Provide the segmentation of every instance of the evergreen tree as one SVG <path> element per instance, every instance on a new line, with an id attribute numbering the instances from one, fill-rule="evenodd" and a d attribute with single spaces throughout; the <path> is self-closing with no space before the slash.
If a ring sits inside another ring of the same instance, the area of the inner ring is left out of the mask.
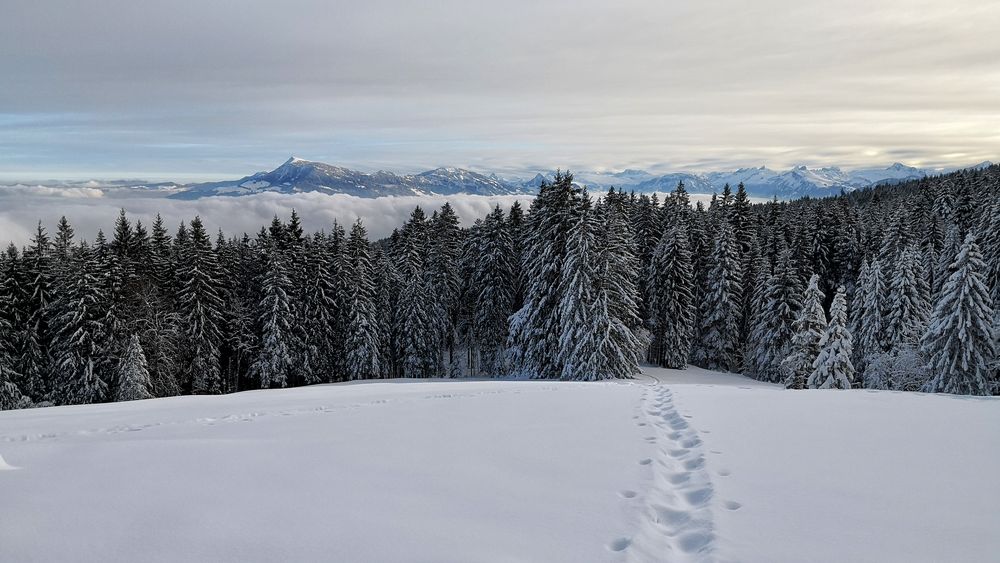
<path id="1" fill-rule="evenodd" d="M 513 310 L 516 287 L 514 266 L 513 243 L 501 209 L 498 205 L 482 222 L 476 246 L 474 271 L 472 275 L 472 283 L 474 296 L 473 317 L 473 331 L 479 351 L 481 371 L 488 376 L 498 376 L 505 373 L 503 351 L 509 327 L 508 318 Z"/>
<path id="2" fill-rule="evenodd" d="M 190 387 L 191 393 L 210 394 L 221 392 L 219 347 L 221 343 L 222 303 L 217 285 L 218 273 L 215 252 L 199 216 L 191 221 L 189 240 L 185 241 L 186 236 L 178 235 L 176 242 L 186 245 L 180 249 L 181 260 L 179 280 L 184 280 L 178 296 L 178 304 L 183 345 L 186 352 L 181 367 L 181 377 Z"/>
<path id="3" fill-rule="evenodd" d="M 681 369 L 687 364 L 694 337 L 693 267 L 686 229 L 684 223 L 674 223 L 658 242 L 652 261 L 650 271 L 650 323 L 652 339 L 647 360 L 662 367 Z"/>
<path id="4" fill-rule="evenodd" d="M 343 355 L 342 343 L 337 339 L 338 319 L 338 279 L 331 248 L 325 237 L 315 236 L 307 247 L 307 282 L 303 296 L 304 324 L 300 335 L 303 345 L 304 360 L 302 366 L 305 383 L 317 383 L 331 381 L 337 364 L 336 358 Z"/>
<path id="5" fill-rule="evenodd" d="M 921 341 L 921 350 L 933 375 L 926 388 L 932 392 L 978 395 L 990 395 L 989 368 L 996 359 L 995 338 L 992 325 L 994 313 L 983 275 L 985 265 L 974 235 L 969 233 L 949 270 L 953 272 L 943 286 L 927 330 Z"/>
<path id="6" fill-rule="evenodd" d="M 584 199 L 581 211 L 567 236 L 565 258 L 558 290 L 560 298 L 558 309 L 560 333 L 558 350 L 562 379 L 592 381 L 603 378 L 600 370 L 598 354 L 602 339 L 606 338 L 607 310 L 598 311 L 596 302 L 597 276 L 595 264 L 595 221 L 588 199 Z"/>
<path id="7" fill-rule="evenodd" d="M 85 243 L 78 246 L 73 258 L 74 281 L 62 290 L 54 306 L 56 314 L 55 323 L 58 328 L 53 340 L 55 367 L 59 375 L 58 389 L 54 398 L 60 404 L 85 404 L 103 401 L 107 395 L 108 385 L 98 372 L 98 366 L 103 360 L 99 346 L 103 339 L 103 321 L 101 284 L 96 275 L 95 258 L 89 246 Z"/>
<path id="8" fill-rule="evenodd" d="M 429 289 L 429 276 L 419 272 L 410 275 L 400 296 L 400 316 L 402 320 L 402 329 L 400 335 L 402 342 L 402 371 L 404 377 L 430 377 L 438 374 L 437 339 L 438 335 L 434 309 Z"/>
<path id="9" fill-rule="evenodd" d="M 870 262 L 864 262 L 854 299 L 852 332 L 856 338 L 855 353 L 856 363 L 863 369 L 870 359 L 889 350 L 888 341 L 883 321 L 888 311 L 883 287 L 881 263 L 876 259 Z"/>
<path id="10" fill-rule="evenodd" d="M 138 335 L 132 335 L 119 362 L 117 372 L 117 383 L 115 397 L 115 401 L 125 401 L 147 399 L 152 398 L 150 377 L 147 368 L 146 358 L 142 349 Z"/>
<path id="11" fill-rule="evenodd" d="M 701 318 L 699 343 L 695 350 L 693 363 L 707 369 L 731 371 L 737 368 L 739 360 L 738 355 L 741 307 L 740 298 L 741 271 L 736 242 L 731 228 L 725 221 L 719 225 L 714 251 L 711 258 L 713 265 L 706 280 L 707 284 L 704 296 Z"/>
<path id="12" fill-rule="evenodd" d="M 562 361 L 567 357 L 561 353 L 560 338 L 564 331 L 560 323 L 562 316 L 559 311 L 561 299 L 560 288 L 564 283 L 563 266 L 567 256 L 566 247 L 568 235 L 573 227 L 578 224 L 585 196 L 581 188 L 575 185 L 571 174 L 557 174 L 553 183 L 543 183 L 526 220 L 522 269 L 526 284 L 524 305 L 512 316 L 508 347 L 510 365 L 516 374 L 538 378 L 560 378 L 564 372 Z"/>
<path id="13" fill-rule="evenodd" d="M 20 361 L 17 369 L 21 377 L 21 391 L 35 401 L 43 400 L 49 396 L 48 374 L 52 369 L 49 360 L 48 344 L 50 339 L 51 295 L 53 288 L 53 268 L 51 260 L 51 242 L 40 221 L 29 248 L 24 252 L 23 264 L 27 266 L 28 282 L 26 288 L 28 298 L 24 305 L 25 323 L 20 334 Z"/>
<path id="14" fill-rule="evenodd" d="M 292 317 L 288 294 L 288 290 L 291 285 L 285 270 L 286 266 L 283 258 L 275 248 L 268 251 L 266 275 L 262 280 L 262 299 L 259 310 L 259 320 L 261 327 L 261 339 L 259 355 L 251 367 L 251 376 L 257 380 L 261 388 L 284 387 L 288 384 L 289 373 L 294 366 L 290 342 L 292 335 L 290 324 Z"/>
<path id="15" fill-rule="evenodd" d="M 457 306 L 462 282 L 460 275 L 459 262 L 461 254 L 462 233 L 457 216 L 450 204 L 446 202 L 432 218 L 429 225 L 429 253 L 427 267 L 431 292 L 430 296 L 433 300 L 431 322 L 436 333 L 434 337 L 437 354 L 448 353 L 448 363 L 455 362 L 456 332 L 457 315 L 459 311 Z"/>
<path id="16" fill-rule="evenodd" d="M 8 337 L 12 332 L 12 328 L 7 320 L 0 315 L 0 410 L 5 410 L 28 407 L 30 402 L 22 393 L 15 382 L 19 377 L 14 368 L 15 363 L 8 344 Z"/>
<path id="17" fill-rule="evenodd" d="M 813 274 L 805 291 L 802 298 L 802 306 L 794 327 L 795 332 L 791 342 L 791 351 L 789 355 L 783 362 L 783 368 L 786 375 L 785 386 L 790 389 L 805 389 L 808 378 L 813 374 L 815 359 L 820 355 L 822 339 L 827 328 L 827 320 L 822 304 L 825 298 L 819 287 L 819 275 Z"/>
<path id="18" fill-rule="evenodd" d="M 885 335 L 887 349 L 893 349 L 902 345 L 912 345 L 917 343 L 924 329 L 927 316 L 927 292 L 923 282 L 924 278 L 919 253 L 911 248 L 901 252 L 895 263 L 889 289 Z"/>
<path id="19" fill-rule="evenodd" d="M 382 373 L 382 364 L 380 352 L 382 346 L 376 307 L 376 288 L 373 268 L 366 230 L 359 219 L 352 228 L 347 245 L 347 258 L 346 273 L 348 304 L 347 349 L 347 374 L 352 379 L 368 379 L 380 377 Z"/>
<path id="20" fill-rule="evenodd" d="M 831 305 L 829 323 L 819 343 L 820 351 L 813 363 L 813 371 L 807 382 L 808 387 L 814 389 L 851 389 L 854 379 L 855 371 L 851 358 L 853 354 L 851 334 L 847 327 L 847 302 L 845 288 L 839 287 Z"/>
<path id="21" fill-rule="evenodd" d="M 153 223 L 149 245 L 148 260 L 145 317 L 140 326 L 140 339 L 150 375 L 151 385 L 150 390 L 157 397 L 175 396 L 181 393 L 181 387 L 178 379 L 180 348 L 180 324 L 177 312 L 174 273 L 180 266 L 174 260 L 172 242 L 161 217 L 157 215 Z"/>
<path id="22" fill-rule="evenodd" d="M 514 279 L 512 309 L 516 311 L 524 304 L 525 281 L 521 270 L 523 257 L 524 213 L 519 201 L 515 201 L 508 212 L 507 223 L 507 230 L 510 234 L 511 242 L 511 265 Z"/>
<path id="23" fill-rule="evenodd" d="M 750 371 L 755 377 L 764 381 L 781 382 L 783 378 L 782 362 L 789 356 L 795 337 L 795 325 L 800 306 L 797 288 L 797 277 L 790 251 L 784 250 L 778 260 L 774 273 L 767 276 L 762 293 L 761 306 L 754 316 L 748 349 L 750 357 L 746 363 Z"/>

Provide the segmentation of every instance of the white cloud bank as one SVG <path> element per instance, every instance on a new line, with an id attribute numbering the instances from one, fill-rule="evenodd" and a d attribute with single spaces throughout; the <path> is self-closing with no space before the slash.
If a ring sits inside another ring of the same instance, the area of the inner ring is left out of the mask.
<path id="1" fill-rule="evenodd" d="M 329 195 L 315 193 L 289 194 L 265 193 L 239 197 L 211 197 L 192 201 L 167 199 L 160 197 L 124 197 L 110 192 L 102 197 L 71 195 L 81 188 L 14 189 L 0 188 L 0 243 L 26 244 L 34 233 L 39 219 L 51 235 L 60 216 L 66 216 L 80 238 L 93 240 L 99 228 L 110 234 L 119 209 L 124 208 L 131 220 L 141 219 L 148 228 L 157 213 L 161 215 L 172 234 L 181 221 L 188 222 L 198 214 L 213 233 L 220 228 L 229 236 L 247 232 L 253 235 L 263 225 L 267 225 L 275 214 L 286 220 L 293 209 L 300 215 L 307 231 L 328 230 L 335 220 L 348 226 L 360 217 L 368 229 L 371 240 L 388 236 L 394 228 L 402 224 L 417 205 L 429 213 L 448 202 L 452 205 L 464 226 L 470 225 L 478 218 L 484 217 L 496 204 L 507 210 L 516 200 L 527 206 L 533 197 L 524 195 L 498 196 L 465 195 L 364 198 L 341 194 Z"/>

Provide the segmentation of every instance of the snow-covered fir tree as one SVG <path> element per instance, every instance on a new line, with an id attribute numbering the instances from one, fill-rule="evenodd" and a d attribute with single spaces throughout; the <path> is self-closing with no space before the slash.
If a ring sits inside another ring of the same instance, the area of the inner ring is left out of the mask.
<path id="1" fill-rule="evenodd" d="M 59 328 L 53 338 L 54 358 L 58 389 L 54 397 L 59 404 L 86 404 L 100 402 L 107 398 L 108 385 L 106 379 L 98 371 L 101 358 L 100 344 L 103 340 L 103 320 L 101 284 L 95 273 L 96 263 L 90 247 L 84 243 L 77 247 L 73 257 L 74 271 L 74 281 L 63 289 L 54 305 L 55 323 Z"/>
<path id="2" fill-rule="evenodd" d="M 866 364 L 880 354 L 887 353 L 890 347 L 883 322 L 887 311 L 886 298 L 881 265 L 876 258 L 870 262 L 866 260 L 862 268 L 854 298 L 854 304 L 852 308 L 852 332 L 854 336 L 855 363 L 863 371 Z"/>
<path id="3" fill-rule="evenodd" d="M 294 336 L 290 322 L 293 317 L 288 292 L 291 285 L 286 272 L 286 265 L 282 256 L 276 252 L 270 252 L 265 273 L 261 281 L 262 299 L 259 306 L 258 313 L 262 336 L 258 356 L 251 366 L 250 373 L 258 381 L 261 388 L 276 387 L 286 387 L 289 375 L 295 364 L 292 355 L 293 351 L 290 343 Z"/>
<path id="4" fill-rule="evenodd" d="M 6 410 L 27 407 L 30 403 L 15 383 L 20 378 L 14 369 L 15 363 L 11 353 L 10 344 L 4 336 L 9 335 L 12 331 L 10 323 L 0 315 L 0 410 Z"/>
<path id="5" fill-rule="evenodd" d="M 368 379 L 380 377 L 382 373 L 381 343 L 382 335 L 380 329 L 376 307 L 376 290 L 375 277 L 366 230 L 360 220 L 353 225 L 347 245 L 345 272 L 347 291 L 348 320 L 347 325 L 347 355 L 346 368 L 349 379 Z"/>
<path id="6" fill-rule="evenodd" d="M 927 386 L 928 391 L 961 394 L 986 395 L 991 393 L 991 368 L 996 359 L 995 336 L 993 332 L 994 312 L 983 274 L 985 267 L 974 233 L 969 233 L 949 269 L 952 273 L 943 285 L 926 332 L 921 341 L 921 350 L 933 375 Z"/>
<path id="7" fill-rule="evenodd" d="M 766 281 L 761 288 L 760 305 L 752 320 L 745 364 L 747 370 L 752 376 L 764 381 L 781 382 L 784 376 L 782 364 L 789 355 L 795 334 L 795 322 L 800 308 L 798 284 L 798 276 L 789 251 L 785 250 L 780 253 L 773 274 L 769 275 L 764 274 Z"/>
<path id="8" fill-rule="evenodd" d="M 847 302 L 845 289 L 841 286 L 837 290 L 831 305 L 830 318 L 819 344 L 820 351 L 813 363 L 813 370 L 807 382 L 807 386 L 812 389 L 849 389 L 853 386 L 855 371 L 852 361 L 853 350 L 851 334 L 847 326 Z"/>
<path id="9" fill-rule="evenodd" d="M 694 349 L 693 363 L 707 369 L 716 369 L 724 371 L 734 371 L 738 367 L 740 359 L 738 355 L 739 345 L 740 321 L 742 306 L 740 301 L 742 277 L 737 245 L 732 228 L 724 221 L 719 224 L 714 250 L 711 256 L 712 267 L 707 276 L 701 311 L 698 341 Z"/>
<path id="10" fill-rule="evenodd" d="M 430 274 L 419 270 L 410 274 L 399 297 L 399 316 L 402 322 L 400 334 L 402 359 L 402 376 L 407 377 L 431 377 L 439 374 L 438 342 L 441 335 L 438 312 L 432 298 Z"/>
<path id="11" fill-rule="evenodd" d="M 578 227 L 581 208 L 586 197 L 582 189 L 574 184 L 572 175 L 558 173 L 552 183 L 544 182 L 540 187 L 538 196 L 534 199 L 525 222 L 524 253 L 522 259 L 522 273 L 526 283 L 523 307 L 512 315 L 508 343 L 508 361 L 514 374 L 537 378 L 558 378 L 563 376 L 565 355 L 560 353 L 561 348 L 560 339 L 563 333 L 560 310 L 561 297 L 560 288 L 565 286 L 563 271 L 567 256 L 566 247 L 569 234 L 574 227 Z"/>
<path id="12" fill-rule="evenodd" d="M 598 350 L 607 336 L 608 315 L 605 302 L 601 311 L 597 310 L 598 279 L 596 245 L 596 218 L 588 200 L 584 198 L 584 202 L 569 232 L 566 244 L 565 259 L 558 288 L 558 325 L 561 329 L 558 346 L 559 363 L 562 367 L 561 379 L 600 380 Z"/>
<path id="13" fill-rule="evenodd" d="M 609 378 L 628 378 L 638 373 L 642 346 L 635 331 L 641 328 L 641 318 L 639 314 L 639 289 L 637 281 L 640 275 L 640 267 L 635 251 L 634 240 L 628 214 L 626 195 L 620 191 L 611 190 L 596 206 L 597 229 L 596 250 L 598 261 L 599 288 L 607 295 L 598 297 L 606 300 L 610 325 L 609 339 L 602 357 L 605 362 L 603 371 Z"/>
<path id="14" fill-rule="evenodd" d="M 178 305 L 181 328 L 181 338 L 185 354 L 181 363 L 180 377 L 193 393 L 210 394 L 221 392 L 219 347 L 221 343 L 222 300 L 219 294 L 218 283 L 219 274 L 214 249 L 200 218 L 196 217 L 191 221 L 189 238 L 179 236 L 180 244 L 185 244 L 179 251 L 181 270 L 178 277 L 182 282 L 178 297 Z"/>
<path id="15" fill-rule="evenodd" d="M 302 328 L 298 333 L 302 354 L 301 366 L 304 381 L 308 384 L 332 381 L 337 370 L 333 359 L 343 354 L 342 344 L 337 333 L 338 325 L 338 272 L 329 242 L 325 236 L 317 234 L 307 240 L 305 251 L 306 255 L 304 289 L 302 293 Z"/>
<path id="16" fill-rule="evenodd" d="M 512 239 L 501 208 L 497 206 L 481 223 L 475 247 L 475 267 L 472 277 L 472 291 L 474 295 L 473 332 L 480 359 L 480 370 L 484 375 L 499 376 L 506 372 L 504 361 L 504 348 L 509 328 L 508 318 L 513 310 L 516 287 Z"/>
<path id="17" fill-rule="evenodd" d="M 785 386 L 790 389 L 804 389 L 814 369 L 814 364 L 821 351 L 821 343 L 827 328 L 826 314 L 823 308 L 824 295 L 819 288 L 819 275 L 813 274 L 810 278 L 801 300 L 802 305 L 794 325 L 794 334 L 791 341 L 790 352 L 782 363 Z"/>
<path id="18" fill-rule="evenodd" d="M 652 337 L 647 358 L 649 362 L 664 367 L 680 369 L 688 363 L 693 338 L 695 305 L 693 301 L 693 263 L 689 247 L 686 223 L 676 222 L 662 236 L 654 252 L 649 270 L 649 324 Z"/>
<path id="19" fill-rule="evenodd" d="M 116 373 L 116 382 L 115 401 L 126 401 L 148 399 L 153 397 L 151 390 L 151 383 L 145 355 L 142 349 L 138 335 L 133 334 L 130 338 L 119 361 Z"/>
<path id="20" fill-rule="evenodd" d="M 890 350 L 903 345 L 913 345 L 918 341 L 924 329 L 928 311 L 928 292 L 924 282 L 924 275 L 921 268 L 920 253 L 911 247 L 899 253 L 892 269 L 892 277 L 890 278 L 885 331 L 885 347 Z"/>

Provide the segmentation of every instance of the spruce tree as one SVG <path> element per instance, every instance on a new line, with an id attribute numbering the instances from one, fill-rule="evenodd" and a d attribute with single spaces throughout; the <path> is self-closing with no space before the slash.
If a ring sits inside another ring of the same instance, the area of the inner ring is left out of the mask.
<path id="1" fill-rule="evenodd" d="M 994 312 L 983 274 L 985 265 L 974 235 L 970 232 L 949 269 L 952 273 L 944 284 L 930 320 L 928 328 L 921 341 L 921 349 L 933 376 L 927 387 L 928 391 L 959 394 L 990 395 L 990 367 L 996 359 L 995 338 L 993 331 Z"/>
<path id="2" fill-rule="evenodd" d="M 125 401 L 147 399 L 152 398 L 150 377 L 147 368 L 146 358 L 141 346 L 138 335 L 132 334 L 119 361 L 116 377 L 117 381 L 115 397 L 115 401 Z"/>
<path id="3" fill-rule="evenodd" d="M 845 289 L 841 286 L 837 291 L 831 305 L 829 322 L 819 343 L 820 351 L 813 363 L 813 371 L 807 382 L 808 387 L 812 389 L 850 389 L 853 385 L 855 370 L 851 359 L 853 352 L 851 334 L 847 327 L 847 302 Z"/>
<path id="4" fill-rule="evenodd" d="M 704 368 L 726 371 L 734 371 L 738 366 L 740 358 L 738 359 L 741 305 L 740 298 L 741 270 L 737 247 L 732 228 L 723 220 L 718 226 L 717 238 L 711 258 L 712 266 L 706 280 L 700 324 L 699 341 L 694 354 L 694 363 Z"/>
<path id="5" fill-rule="evenodd" d="M 456 361 L 456 327 L 458 311 L 457 305 L 462 282 L 460 275 L 459 262 L 461 254 L 462 233 L 457 215 L 447 201 L 439 211 L 434 214 L 429 224 L 428 239 L 429 246 L 428 259 L 426 267 L 429 277 L 428 281 L 433 301 L 431 322 L 436 333 L 434 337 L 437 353 L 442 355 L 447 353 L 447 364 Z"/>
<path id="6" fill-rule="evenodd" d="M 498 205 L 482 222 L 473 258 L 475 265 L 472 277 L 472 290 L 474 294 L 473 317 L 473 332 L 479 352 L 481 371 L 488 376 L 499 376 L 505 374 L 504 355 L 504 346 L 509 328 L 508 319 L 513 310 L 516 287 L 512 239 L 501 209 Z"/>
<path id="7" fill-rule="evenodd" d="M 401 331 L 402 373 L 404 377 L 431 377 L 437 374 L 438 359 L 437 352 L 438 326 L 436 322 L 430 291 L 429 275 L 419 271 L 410 275 L 399 298 L 400 303 L 399 314 L 402 321 Z"/>
<path id="8" fill-rule="evenodd" d="M 268 250 L 266 274 L 261 281 L 262 295 L 258 316 L 261 329 L 260 347 L 258 357 L 251 367 L 251 375 L 262 388 L 287 386 L 290 372 L 294 366 L 290 341 L 293 336 L 290 324 L 292 313 L 288 292 L 291 284 L 286 273 L 285 257 L 275 248 Z"/>
<path id="9" fill-rule="evenodd" d="M 919 253 L 911 247 L 900 253 L 896 259 L 889 285 L 885 334 L 886 338 L 885 346 L 890 350 L 900 346 L 916 344 L 923 332 L 928 312 L 927 295 Z"/>
<path id="10" fill-rule="evenodd" d="M 0 410 L 6 410 L 26 407 L 30 402 L 23 394 L 15 382 L 20 378 L 14 368 L 15 363 L 10 344 L 10 337 L 12 330 L 10 323 L 0 315 Z"/>
<path id="11" fill-rule="evenodd" d="M 21 391 L 35 401 L 42 401 L 49 396 L 48 375 L 52 368 L 49 362 L 49 355 L 48 345 L 51 338 L 50 329 L 52 312 L 51 303 L 54 282 L 50 240 L 40 221 L 30 245 L 25 251 L 22 262 L 27 268 L 27 282 L 26 290 L 28 298 L 24 305 L 25 323 L 20 334 L 20 359 L 17 370 L 21 377 Z"/>
<path id="12" fill-rule="evenodd" d="M 558 290 L 560 300 L 558 305 L 559 325 L 561 331 L 559 335 L 558 360 L 562 368 L 561 379 L 590 381 L 601 379 L 598 354 L 601 341 L 607 335 L 601 332 L 607 325 L 607 310 L 597 311 L 596 300 L 597 289 L 595 221 L 588 199 L 584 201 L 581 211 L 569 232 L 566 243 L 566 252 Z"/>
<path id="13" fill-rule="evenodd" d="M 796 332 L 794 328 L 800 305 L 797 289 L 797 277 L 790 251 L 783 250 L 777 262 L 774 273 L 766 277 L 762 293 L 761 306 L 754 317 L 747 350 L 752 352 L 746 363 L 755 377 L 763 381 L 782 382 L 783 376 L 782 363 L 790 353 Z"/>
<path id="14" fill-rule="evenodd" d="M 560 378 L 564 372 L 562 361 L 566 356 L 561 354 L 560 336 L 565 332 L 560 324 L 562 316 L 559 311 L 561 300 L 560 286 L 564 285 L 562 272 L 567 255 L 566 246 L 569 232 L 578 223 L 585 196 L 581 188 L 574 184 L 572 175 L 557 173 L 553 183 L 543 183 L 526 219 L 522 272 L 526 282 L 524 305 L 512 316 L 508 346 L 509 362 L 515 374 L 536 378 Z"/>
<path id="15" fill-rule="evenodd" d="M 828 326 L 823 306 L 824 296 L 819 287 L 819 278 L 818 274 L 813 274 L 810 279 L 802 298 L 802 306 L 794 327 L 795 332 L 792 338 L 789 356 L 784 360 L 782 365 L 785 375 L 785 387 L 791 389 L 805 389 L 808 378 L 813 374 L 814 363 L 821 350 L 820 343 Z"/>
<path id="16" fill-rule="evenodd" d="M 221 392 L 219 347 L 221 343 L 222 304 L 217 281 L 219 276 L 215 254 L 210 240 L 199 217 L 191 220 L 189 240 L 179 234 L 176 242 L 185 245 L 179 250 L 181 258 L 179 280 L 183 279 L 178 298 L 181 333 L 185 354 L 181 367 L 181 377 L 190 387 L 191 393 L 212 394 Z"/>
<path id="17" fill-rule="evenodd" d="M 347 357 L 346 368 L 349 379 L 370 379 L 382 376 L 382 360 L 380 352 L 382 348 L 381 336 L 376 307 L 376 286 L 374 273 L 366 230 L 359 219 L 352 228 L 347 247 L 346 277 L 348 310 L 347 337 Z"/>
<path id="18" fill-rule="evenodd" d="M 855 338 L 855 363 L 863 370 L 865 365 L 874 357 L 888 351 L 889 345 L 883 321 L 888 311 L 882 275 L 882 267 L 879 261 L 876 259 L 870 262 L 866 260 L 862 269 L 854 299 L 854 305 L 852 309 L 852 332 Z"/>
<path id="19" fill-rule="evenodd" d="M 330 245 L 326 238 L 316 234 L 306 246 L 306 263 L 307 275 L 303 298 L 304 323 L 300 335 L 304 354 L 302 366 L 304 381 L 309 384 L 332 381 L 338 357 L 343 355 L 342 342 L 337 339 L 338 319 L 338 286 L 337 271 Z"/>
<path id="20" fill-rule="evenodd" d="M 684 368 L 688 361 L 694 337 L 693 266 L 685 223 L 676 222 L 666 231 L 657 246 L 651 262 L 649 282 L 650 300 L 650 326 L 652 337 L 647 360 L 658 366 L 679 369 Z"/>
<path id="21" fill-rule="evenodd" d="M 55 367 L 59 375 L 57 387 L 52 396 L 59 404 L 85 404 L 103 401 L 107 397 L 108 384 L 97 371 L 104 358 L 101 353 L 100 344 L 103 340 L 103 320 L 101 284 L 96 274 L 96 262 L 90 247 L 84 242 L 76 250 L 73 257 L 74 280 L 62 290 L 54 306 L 55 324 L 58 328 L 53 340 Z"/>

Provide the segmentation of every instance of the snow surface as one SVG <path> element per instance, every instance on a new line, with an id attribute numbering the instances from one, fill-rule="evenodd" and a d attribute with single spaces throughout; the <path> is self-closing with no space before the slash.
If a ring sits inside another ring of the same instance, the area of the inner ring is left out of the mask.
<path id="1" fill-rule="evenodd" d="M 649 368 L 634 382 L 578 383 L 518 381 L 398 380 L 82 406 L 0 412 L 0 557 L 2 561 L 717 561 L 990 561 L 1000 552 L 1000 402 L 995 399 L 861 391 L 788 391 L 740 377 L 690 368 L 680 371 Z"/>

